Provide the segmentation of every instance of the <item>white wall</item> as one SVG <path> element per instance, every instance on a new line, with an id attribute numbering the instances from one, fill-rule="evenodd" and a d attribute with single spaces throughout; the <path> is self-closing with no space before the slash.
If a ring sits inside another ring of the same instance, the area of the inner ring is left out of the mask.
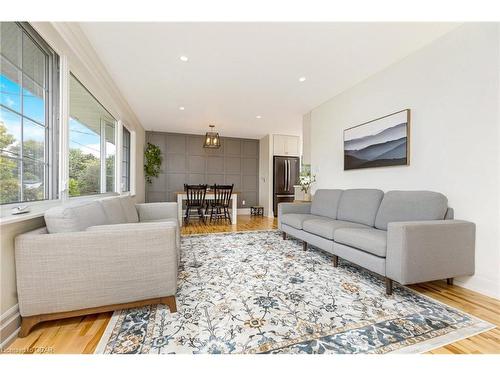
<path id="1" fill-rule="evenodd" d="M 135 141 L 135 178 L 136 182 L 135 201 L 144 203 L 144 196 L 145 186 L 143 168 L 143 155 L 145 135 L 145 131 L 116 86 L 77 25 L 61 23 L 55 24 L 44 22 L 33 22 L 32 25 L 45 40 L 60 56 L 67 59 L 69 67 L 92 93 L 115 118 L 124 122 L 128 128 L 134 131 L 136 136 Z M 9 224 L 0 224 L 1 247 L 0 258 L 1 289 L 0 298 L 0 346 L 17 329 L 19 322 L 19 315 L 16 307 L 17 303 L 17 294 L 14 257 L 14 239 L 17 235 L 45 225 L 41 217 Z"/>
<path id="2" fill-rule="evenodd" d="M 499 94 L 500 45 L 498 24 L 464 24 L 420 50 L 314 109 L 311 115 L 311 155 L 313 171 L 317 176 L 316 188 L 351 188 L 358 187 L 392 189 L 426 189 L 442 192 L 448 197 L 450 206 L 455 209 L 456 218 L 474 221 L 477 226 L 476 253 L 476 272 L 474 276 L 457 280 L 458 284 L 491 296 L 500 298 L 499 187 L 500 170 L 499 153 Z M 343 171 L 343 129 L 406 108 L 412 109 L 411 139 L 411 166 Z"/>

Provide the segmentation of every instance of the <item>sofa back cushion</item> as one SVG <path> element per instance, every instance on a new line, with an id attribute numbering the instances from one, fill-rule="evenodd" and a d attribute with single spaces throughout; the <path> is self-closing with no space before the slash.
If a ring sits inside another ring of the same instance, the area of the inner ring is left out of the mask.
<path id="1" fill-rule="evenodd" d="M 81 202 L 50 208 L 52 209 L 47 210 L 44 216 L 48 233 L 74 232 L 79 231 L 83 231 L 91 226 L 102 225 L 107 224 L 107 219 L 104 211 L 99 201 L 93 201 L 89 202 Z"/>
<path id="2" fill-rule="evenodd" d="M 378 229 L 387 230 L 388 223 L 392 222 L 405 221 L 434 220 L 440 220 L 444 219 L 448 208 L 448 202 L 446 197 L 440 193 L 428 191 L 390 191 L 385 194 L 376 217 L 375 226 Z"/>
<path id="3" fill-rule="evenodd" d="M 127 223 L 127 218 L 124 210 L 122 206 L 120 197 L 110 197 L 112 198 L 107 198 L 99 200 L 100 204 L 101 204 L 106 215 L 108 225 L 109 224 L 116 224 Z"/>
<path id="4" fill-rule="evenodd" d="M 338 189 L 320 189 L 315 192 L 311 205 L 311 214 L 316 215 L 329 217 L 335 219 L 337 218 L 337 213 L 339 201 L 342 194 L 342 190 Z"/>
<path id="5" fill-rule="evenodd" d="M 350 189 L 343 192 L 340 201 L 337 215 L 337 219 L 347 221 L 358 223 L 374 227 L 376 215 L 384 194 L 381 190 L 375 189 Z"/>
<path id="6" fill-rule="evenodd" d="M 120 198 L 120 202 L 126 218 L 127 223 L 137 223 L 139 220 L 138 213 L 134 202 L 130 196 L 121 196 Z"/>

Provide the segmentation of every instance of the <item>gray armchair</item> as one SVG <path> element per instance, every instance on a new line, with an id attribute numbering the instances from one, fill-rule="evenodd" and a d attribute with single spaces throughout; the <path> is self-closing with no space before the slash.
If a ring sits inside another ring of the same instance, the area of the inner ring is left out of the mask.
<path id="1" fill-rule="evenodd" d="M 45 216 L 47 227 L 17 236 L 15 246 L 17 282 L 20 313 L 22 317 L 20 337 L 26 336 L 34 325 L 43 321 L 161 303 L 168 305 L 172 313 L 176 311 L 175 297 L 177 285 L 177 275 L 180 256 L 180 239 L 176 203 L 158 203 L 134 205 L 129 197 L 114 197 L 107 199 L 59 207 L 49 210 Z"/>

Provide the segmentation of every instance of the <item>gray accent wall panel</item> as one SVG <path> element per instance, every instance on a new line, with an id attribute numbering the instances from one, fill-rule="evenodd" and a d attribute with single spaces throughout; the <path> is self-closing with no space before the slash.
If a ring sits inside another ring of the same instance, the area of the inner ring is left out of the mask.
<path id="1" fill-rule="evenodd" d="M 204 136 L 175 133 L 153 132 L 146 132 L 146 141 L 159 146 L 162 152 L 163 161 L 160 176 L 153 179 L 152 184 L 146 183 L 146 202 L 176 201 L 175 191 L 182 191 L 184 183 L 195 184 L 234 184 L 234 190 L 239 192 L 238 201 L 238 208 L 245 208 L 258 204 L 258 176 L 259 154 L 259 140 L 221 137 L 221 147 L 217 149 L 203 149 Z M 244 199 L 246 204 L 242 205 Z"/>

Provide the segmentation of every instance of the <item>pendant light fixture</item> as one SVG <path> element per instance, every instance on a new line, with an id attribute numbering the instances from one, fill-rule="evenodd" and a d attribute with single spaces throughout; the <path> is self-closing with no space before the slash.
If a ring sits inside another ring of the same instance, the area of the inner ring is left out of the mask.
<path id="1" fill-rule="evenodd" d="M 206 134 L 204 143 L 203 147 L 206 148 L 220 148 L 221 144 L 220 143 L 220 138 L 218 133 L 214 131 L 215 125 L 209 125 L 210 129 Z"/>

